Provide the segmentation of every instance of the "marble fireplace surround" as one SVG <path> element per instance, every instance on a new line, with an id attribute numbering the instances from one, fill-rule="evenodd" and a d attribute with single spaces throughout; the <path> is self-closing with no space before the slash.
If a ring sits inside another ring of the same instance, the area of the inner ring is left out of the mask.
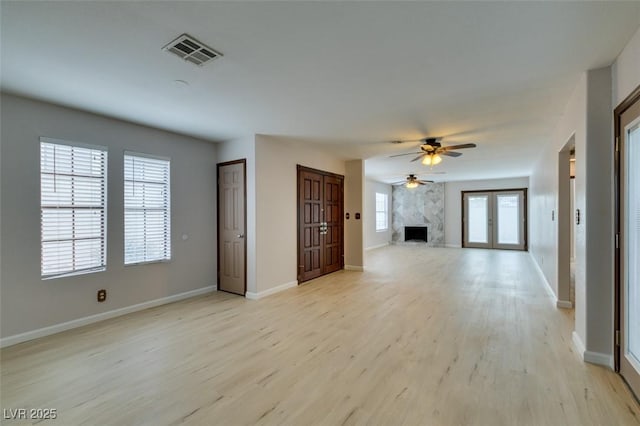
<path id="1" fill-rule="evenodd" d="M 428 183 L 415 188 L 407 188 L 403 185 L 393 187 L 392 192 L 392 242 L 398 244 L 424 244 L 428 246 L 439 247 L 444 246 L 444 183 Z M 428 228 L 427 242 L 405 242 L 405 226 L 424 226 Z"/>

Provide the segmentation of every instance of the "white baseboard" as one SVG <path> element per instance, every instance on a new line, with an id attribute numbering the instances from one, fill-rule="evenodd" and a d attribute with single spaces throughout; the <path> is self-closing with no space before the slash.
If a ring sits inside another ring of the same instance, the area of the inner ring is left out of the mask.
<path id="1" fill-rule="evenodd" d="M 531 251 L 528 252 L 541 280 L 543 281 L 545 289 L 550 297 L 556 304 L 556 306 L 561 307 L 557 305 L 558 303 L 557 297 L 551 286 L 547 280 L 546 277 L 537 262 Z"/>
<path id="2" fill-rule="evenodd" d="M 573 304 L 571 301 L 561 300 L 558 299 L 556 302 L 556 306 L 559 308 L 566 309 L 571 309 L 573 308 Z"/>
<path id="3" fill-rule="evenodd" d="M 346 265 L 344 267 L 345 270 L 350 271 L 356 271 L 363 272 L 364 270 L 364 266 Z"/>
<path id="4" fill-rule="evenodd" d="M 461 244 L 444 244 L 444 247 L 447 248 L 462 248 Z"/>
<path id="5" fill-rule="evenodd" d="M 387 242 L 385 243 L 376 245 L 369 247 L 368 247 L 364 250 L 371 250 L 384 247 L 389 245 L 389 242 Z"/>
<path id="6" fill-rule="evenodd" d="M 576 331 L 572 331 L 572 341 L 577 352 L 580 357 L 584 362 L 585 359 L 585 352 L 586 352 L 584 344 L 579 336 Z"/>
<path id="7" fill-rule="evenodd" d="M 593 364 L 604 366 L 609 368 L 613 370 L 614 369 L 613 356 L 611 355 L 595 352 L 589 351 L 585 351 L 583 357 L 584 361 Z"/>
<path id="8" fill-rule="evenodd" d="M 202 288 L 153 300 L 85 317 L 19 334 L 0 339 L 0 347 L 6 347 L 31 340 L 65 331 L 123 315 L 166 304 L 216 291 L 216 286 L 208 286 Z"/>
<path id="9" fill-rule="evenodd" d="M 257 300 L 268 296 L 285 290 L 291 288 L 295 287 L 299 284 L 297 280 L 293 281 L 259 292 L 246 292 L 245 297 L 251 300 Z"/>
<path id="10" fill-rule="evenodd" d="M 614 368 L 614 364 L 613 355 L 605 354 L 586 350 L 584 344 L 581 339 L 579 335 L 574 331 L 572 333 L 572 340 L 576 350 L 580 356 L 583 361 L 586 362 L 607 367 L 613 370 Z"/>

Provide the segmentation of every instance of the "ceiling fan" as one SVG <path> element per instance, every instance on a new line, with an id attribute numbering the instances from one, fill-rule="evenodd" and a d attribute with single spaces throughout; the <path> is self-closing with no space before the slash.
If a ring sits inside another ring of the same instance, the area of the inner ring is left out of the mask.
<path id="1" fill-rule="evenodd" d="M 433 181 L 427 180 L 429 181 L 419 180 L 415 174 L 409 174 L 406 179 L 405 181 L 398 182 L 391 184 L 394 185 L 404 185 L 408 188 L 415 188 L 419 186 L 420 185 L 425 185 L 428 183 L 433 183 Z"/>
<path id="2" fill-rule="evenodd" d="M 393 155 L 390 157 L 396 157 L 415 154 L 420 154 L 411 161 L 414 162 L 420 160 L 422 164 L 432 166 L 438 164 L 442 161 L 441 155 L 453 157 L 458 157 L 463 154 L 455 151 L 460 149 L 473 148 L 477 146 L 475 143 L 470 143 L 447 146 L 441 146 L 441 138 L 427 138 L 425 139 L 421 139 L 420 152 Z M 395 141 L 392 143 L 402 143 L 402 141 Z"/>

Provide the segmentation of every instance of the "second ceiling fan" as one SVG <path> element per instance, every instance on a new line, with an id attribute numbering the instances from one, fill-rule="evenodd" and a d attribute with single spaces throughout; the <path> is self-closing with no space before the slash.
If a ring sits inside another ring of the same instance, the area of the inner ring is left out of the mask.
<path id="1" fill-rule="evenodd" d="M 423 142 L 420 146 L 421 151 L 409 153 L 393 155 L 391 157 L 420 154 L 410 161 L 413 162 L 420 160 L 422 164 L 432 166 L 438 164 L 442 161 L 441 155 L 453 157 L 458 157 L 463 154 L 455 151 L 460 149 L 473 148 L 477 146 L 475 143 L 470 143 L 447 146 L 441 146 L 441 138 L 427 138 L 419 141 Z M 393 142 L 397 144 L 402 142 Z"/>

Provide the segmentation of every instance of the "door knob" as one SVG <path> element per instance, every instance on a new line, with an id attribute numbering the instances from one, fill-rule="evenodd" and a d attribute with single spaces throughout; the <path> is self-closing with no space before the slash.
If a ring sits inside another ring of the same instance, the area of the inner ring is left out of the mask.
<path id="1" fill-rule="evenodd" d="M 240 239 L 244 238 L 244 234 L 239 234 L 238 233 L 237 238 L 242 238 Z"/>

